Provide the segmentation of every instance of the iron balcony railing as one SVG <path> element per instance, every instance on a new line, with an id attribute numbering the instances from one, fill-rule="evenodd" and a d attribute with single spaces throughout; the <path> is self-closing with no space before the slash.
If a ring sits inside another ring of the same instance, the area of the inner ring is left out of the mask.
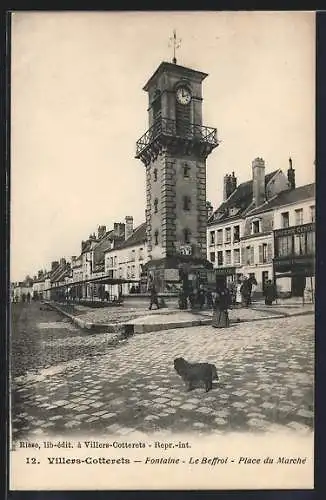
<path id="1" fill-rule="evenodd" d="M 196 124 L 191 124 L 177 121 L 167 118 L 159 118 L 154 124 L 136 143 L 136 158 L 153 142 L 159 137 L 163 135 L 166 136 L 181 138 L 182 139 L 195 140 L 202 143 L 210 144 L 213 148 L 218 145 L 217 132 L 216 128 L 209 127 Z"/>

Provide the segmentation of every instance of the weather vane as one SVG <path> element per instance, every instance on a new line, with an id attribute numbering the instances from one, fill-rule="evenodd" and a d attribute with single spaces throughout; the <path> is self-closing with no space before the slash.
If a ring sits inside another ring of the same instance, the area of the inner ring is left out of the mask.
<path id="1" fill-rule="evenodd" d="M 169 42 L 169 47 L 173 46 L 173 57 L 172 61 L 175 65 L 177 62 L 176 55 L 176 51 L 179 47 L 180 49 L 181 42 L 181 38 L 179 39 L 177 39 L 176 35 L 176 31 L 174 28 L 173 33 L 173 37 L 170 37 Z"/>

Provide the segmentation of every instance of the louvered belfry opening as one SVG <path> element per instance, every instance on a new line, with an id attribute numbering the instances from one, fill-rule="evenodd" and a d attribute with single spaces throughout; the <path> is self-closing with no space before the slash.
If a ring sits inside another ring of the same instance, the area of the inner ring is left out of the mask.
<path id="1" fill-rule="evenodd" d="M 152 106 L 153 112 L 154 135 L 155 136 L 160 132 L 161 128 L 162 107 L 161 100 L 161 96 L 160 92 L 157 92 Z"/>
<path id="2" fill-rule="evenodd" d="M 189 137 L 191 134 L 191 126 L 190 128 L 191 120 L 191 107 L 190 103 L 185 105 L 180 103 L 176 100 L 176 134 L 181 137 Z"/>

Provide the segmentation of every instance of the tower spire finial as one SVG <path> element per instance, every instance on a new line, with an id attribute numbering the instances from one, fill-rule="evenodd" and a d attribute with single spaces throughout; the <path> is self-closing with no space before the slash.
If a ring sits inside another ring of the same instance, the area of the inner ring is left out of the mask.
<path id="1" fill-rule="evenodd" d="M 177 39 L 176 32 L 175 28 L 173 31 L 173 36 L 168 40 L 170 41 L 169 46 L 173 46 L 173 57 L 172 62 L 175 64 L 177 64 L 176 54 L 176 50 L 179 48 L 180 48 L 181 43 L 181 39 Z"/>

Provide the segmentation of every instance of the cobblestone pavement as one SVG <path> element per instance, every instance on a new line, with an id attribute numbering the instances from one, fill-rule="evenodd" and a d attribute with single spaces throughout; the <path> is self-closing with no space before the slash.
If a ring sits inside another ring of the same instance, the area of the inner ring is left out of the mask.
<path id="1" fill-rule="evenodd" d="M 105 334 L 90 336 L 59 337 L 53 341 L 57 350 L 66 349 L 67 340 L 83 347 L 90 342 L 101 345 L 93 354 L 80 357 L 42 372 L 36 377 L 21 377 L 13 382 L 13 436 L 17 438 L 28 435 L 85 433 L 106 435 L 113 434 L 128 435 L 132 431 L 148 432 L 160 430 L 201 432 L 241 430 L 256 431 L 290 428 L 302 432 L 311 430 L 313 423 L 314 324 L 314 317 L 310 315 L 234 325 L 228 329 L 216 330 L 208 326 L 185 328 L 134 336 L 114 347 L 105 347 Z M 201 387 L 186 393 L 183 383 L 173 368 L 173 359 L 180 355 L 191 361 L 206 361 L 216 364 L 220 378 L 208 394 Z"/>
<path id="2" fill-rule="evenodd" d="M 11 359 L 11 374 L 14 378 L 37 372 L 42 368 L 46 368 L 84 356 L 102 352 L 107 345 L 108 340 L 112 338 L 112 334 L 104 334 L 97 338 L 71 324 L 70 320 L 64 318 L 54 310 L 42 310 L 40 303 L 20 304 L 12 304 L 11 313 L 12 322 L 10 343 Z"/>

